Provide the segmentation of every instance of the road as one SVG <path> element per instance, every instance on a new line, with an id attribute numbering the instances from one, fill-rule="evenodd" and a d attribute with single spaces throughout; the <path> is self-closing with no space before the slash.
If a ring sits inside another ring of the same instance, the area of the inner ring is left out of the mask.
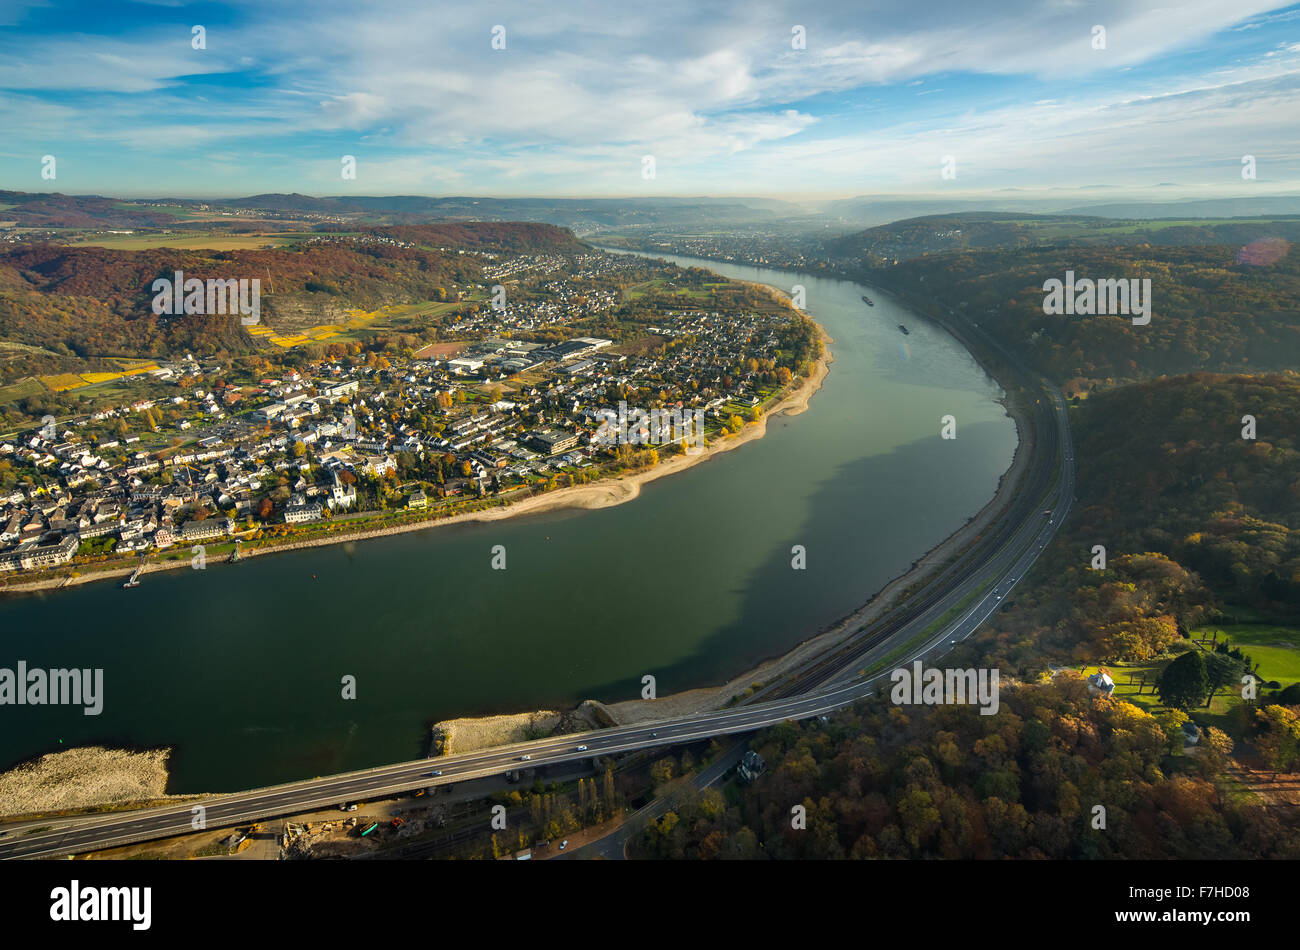
<path id="1" fill-rule="evenodd" d="M 1055 424 L 1038 433 L 1048 469 L 1053 470 L 1043 493 L 1035 493 L 1036 480 L 1020 502 L 1026 513 L 995 536 L 996 547 L 968 570 L 955 571 L 952 582 L 939 591 L 928 585 L 918 607 L 888 615 L 887 636 L 876 634 L 784 681 L 783 689 L 798 689 L 794 695 L 672 719 L 513 744 L 475 752 L 412 761 L 204 799 L 200 817 L 190 805 L 169 806 L 51 821 L 51 830 L 25 833 L 19 827 L 0 840 L 0 859 L 60 856 L 254 821 L 365 799 L 495 775 L 522 767 L 549 765 L 753 731 L 780 723 L 829 713 L 871 694 L 889 680 L 890 669 L 937 657 L 974 633 L 1025 575 L 1067 515 L 1074 495 L 1074 465 L 1065 402 L 1055 390 L 1043 392 L 1052 406 L 1044 412 Z M 881 672 L 864 679 L 858 674 L 916 639 L 963 602 L 962 613 L 922 638 Z"/>

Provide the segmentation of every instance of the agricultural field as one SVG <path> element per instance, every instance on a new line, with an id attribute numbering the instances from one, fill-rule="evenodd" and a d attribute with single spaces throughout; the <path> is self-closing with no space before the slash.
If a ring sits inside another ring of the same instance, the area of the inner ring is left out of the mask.
<path id="1" fill-rule="evenodd" d="M 129 375 L 119 375 L 113 379 L 98 383 L 84 383 L 75 389 L 78 407 L 77 412 L 92 412 L 102 408 L 111 408 L 143 399 L 153 399 L 159 397 L 159 383 L 155 378 L 145 373 Z"/>
<path id="2" fill-rule="evenodd" d="M 9 404 L 14 403 L 21 399 L 43 395 L 47 391 L 45 386 L 40 381 L 33 377 L 27 377 L 6 386 L 0 387 L 0 403 Z"/>
<path id="3" fill-rule="evenodd" d="M 342 323 L 316 325 L 301 329 L 278 331 L 268 325 L 256 325 L 245 328 L 255 338 L 286 349 L 311 343 L 328 342 L 350 342 L 360 340 L 366 333 L 382 331 L 409 331 L 417 329 L 428 317 L 451 310 L 475 299 L 484 299 L 482 294 L 469 294 L 464 301 L 427 301 L 411 304 L 389 305 L 374 311 L 350 309 L 344 311 L 345 319 Z"/>
<path id="4" fill-rule="evenodd" d="M 179 220 L 192 218 L 196 215 L 194 209 L 178 205 L 151 205 L 146 208 L 152 213 L 169 215 Z M 139 202 L 127 201 L 118 201 L 113 203 L 113 207 L 127 211 L 138 211 L 147 207 Z"/>
<path id="5" fill-rule="evenodd" d="M 253 250 L 279 247 L 301 240 L 301 235 L 279 234 L 236 234 L 195 231 L 165 233 L 141 233 L 116 235 L 94 234 L 82 239 L 72 239 L 77 245 L 101 247 L 122 250 L 141 250 L 155 248 L 228 250 Z"/>
<path id="6" fill-rule="evenodd" d="M 120 367 L 117 372 L 107 372 L 65 373 L 38 377 L 39 382 L 48 389 L 55 392 L 63 392 L 88 386 L 101 384 L 126 377 L 148 373 L 160 369 L 156 362 L 145 360 L 116 359 L 112 361 Z"/>
<path id="7" fill-rule="evenodd" d="M 711 298 L 717 288 L 729 286 L 730 282 L 706 283 L 699 289 L 683 288 L 678 288 L 674 281 L 665 278 L 661 278 L 633 285 L 625 290 L 625 300 L 629 301 L 639 299 L 650 294 L 670 294 L 696 300 L 706 300 Z"/>

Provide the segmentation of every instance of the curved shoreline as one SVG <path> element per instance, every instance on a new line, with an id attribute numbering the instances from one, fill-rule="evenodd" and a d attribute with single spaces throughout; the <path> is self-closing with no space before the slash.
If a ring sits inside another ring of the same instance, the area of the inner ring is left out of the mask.
<path id="1" fill-rule="evenodd" d="M 784 674 L 819 653 L 847 639 L 858 628 L 894 606 L 909 588 L 926 581 L 949 559 L 983 532 L 1010 500 L 1025 473 L 1030 452 L 1028 414 L 1017 393 L 989 368 L 990 356 L 945 321 L 887 289 L 870 284 L 870 289 L 892 299 L 950 335 L 1004 392 L 998 401 L 1017 427 L 1017 445 L 1007 470 L 1001 475 L 992 497 L 970 518 L 914 561 L 908 569 L 868 596 L 861 606 L 783 651 L 760 660 L 756 665 L 716 686 L 698 687 L 650 700 L 629 700 L 601 705 L 620 726 L 709 711 L 718 708 L 753 685 Z M 867 287 L 860 279 L 838 275 L 834 278 Z M 758 284 L 781 295 L 786 296 L 778 286 Z"/>
<path id="2" fill-rule="evenodd" d="M 987 357 L 949 326 L 911 304 L 903 304 L 950 334 L 1003 390 L 1002 403 L 1016 424 L 1018 436 L 1015 452 L 992 497 L 978 512 L 914 562 L 906 571 L 866 598 L 859 609 L 813 633 L 782 653 L 765 659 L 724 683 L 671 694 L 652 701 L 634 700 L 602 705 L 619 725 L 686 714 L 719 706 L 755 682 L 775 677 L 851 634 L 862 623 L 891 607 L 902 592 L 931 575 L 944 561 L 995 518 L 1018 485 L 1029 455 L 1024 407 L 1018 403 L 1015 392 L 988 370 Z M 442 518 L 299 541 L 244 552 L 245 558 L 433 528 L 450 523 L 495 520 L 568 508 L 593 509 L 621 504 L 639 497 L 642 484 L 687 468 L 766 434 L 769 415 L 797 415 L 807 410 L 812 396 L 821 388 L 834 359 L 828 345 L 834 342 L 820 324 L 814 323 L 825 348 L 811 376 L 802 379 L 797 387 L 774 404 L 760 419 L 732 437 L 715 441 L 697 456 L 672 456 L 648 470 L 537 495 L 485 511 L 469 512 Z M 131 572 L 132 567 L 75 578 L 61 578 L 2 589 L 0 593 L 47 589 L 122 576 Z M 461 752 L 497 744 L 490 729 L 485 729 L 479 746 L 471 741 Z M 187 567 L 187 559 L 147 566 L 146 572 Z M 527 711 L 495 717 L 507 720 L 533 714 Z M 756 284 L 784 297 L 781 288 Z M 889 291 L 873 286 L 874 290 L 893 296 Z M 861 280 L 840 276 L 858 285 Z"/>
<path id="3" fill-rule="evenodd" d="M 781 415 L 797 415 L 807 410 L 811 398 L 821 387 L 834 360 L 829 345 L 834 342 L 821 325 L 813 322 L 823 346 L 823 353 L 815 364 L 813 373 L 762 415 L 757 422 L 748 424 L 737 435 L 715 440 L 697 455 L 675 455 L 662 460 L 651 468 L 583 485 L 569 486 L 488 509 L 382 527 L 243 550 L 241 560 L 305 549 L 346 543 L 469 522 L 489 522 L 570 508 L 591 510 L 615 506 L 637 499 L 643 485 L 702 463 L 715 456 L 765 436 L 769 417 Z M 50 577 L 0 586 L 0 596 L 59 589 L 128 576 L 136 569 L 133 564 L 75 576 Z M 146 563 L 142 575 L 186 568 L 190 562 L 186 557 L 171 561 Z M 781 294 L 780 289 L 757 285 Z"/>

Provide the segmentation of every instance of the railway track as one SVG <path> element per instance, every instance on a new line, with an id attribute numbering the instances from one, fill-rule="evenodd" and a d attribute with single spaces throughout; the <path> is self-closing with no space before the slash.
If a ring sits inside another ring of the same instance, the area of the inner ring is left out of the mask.
<path id="1" fill-rule="evenodd" d="M 1057 428 L 1052 418 L 1052 401 L 1043 384 L 994 342 L 985 340 L 1005 355 L 1008 368 L 1015 372 L 1022 392 L 1036 397 L 1027 441 L 1034 453 L 1034 462 L 1021 479 L 1022 487 L 1015 490 L 1013 500 L 991 529 L 958 554 L 924 585 L 927 592 L 910 598 L 901 606 L 890 611 L 827 652 L 808 661 L 777 682 L 754 693 L 743 704 L 786 698 L 813 691 L 850 667 L 856 659 L 886 642 L 943 600 L 952 589 L 964 583 L 1013 539 L 1027 518 L 1033 517 L 1053 480 L 1057 455 L 1060 449 Z"/>

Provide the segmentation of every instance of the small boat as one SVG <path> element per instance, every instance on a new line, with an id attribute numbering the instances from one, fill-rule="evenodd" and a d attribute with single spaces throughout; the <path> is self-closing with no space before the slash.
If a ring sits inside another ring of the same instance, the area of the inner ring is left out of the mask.
<path id="1" fill-rule="evenodd" d="M 862 295 L 861 300 L 869 306 L 874 306 L 873 302 L 867 295 Z"/>
<path id="2" fill-rule="evenodd" d="M 899 323 L 898 327 L 904 335 L 910 335 L 910 331 L 903 325 Z"/>

